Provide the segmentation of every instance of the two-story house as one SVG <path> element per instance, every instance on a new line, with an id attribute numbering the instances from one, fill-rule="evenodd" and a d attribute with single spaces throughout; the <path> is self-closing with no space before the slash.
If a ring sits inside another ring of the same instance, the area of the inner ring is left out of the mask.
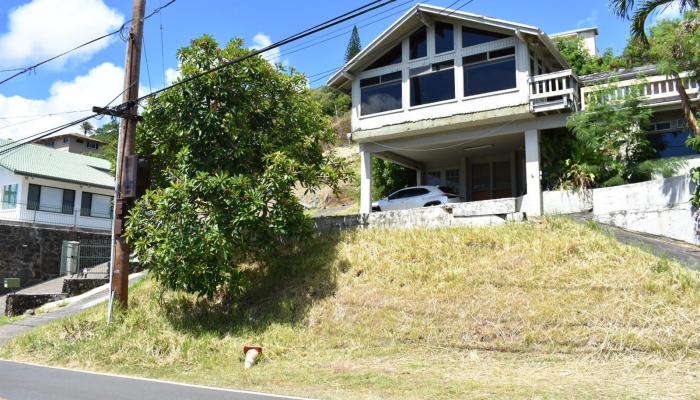
<path id="1" fill-rule="evenodd" d="M 329 79 L 329 85 L 352 95 L 352 140 L 359 144 L 361 159 L 361 213 L 370 213 L 372 197 L 372 158 L 377 157 L 415 169 L 418 185 L 442 185 L 451 187 L 467 201 L 507 198 L 517 199 L 521 211 L 532 217 L 543 213 L 540 149 L 540 138 L 566 128 L 567 116 L 581 108 L 581 80 L 572 72 L 551 38 L 536 27 L 428 5 L 419 4 L 401 17 Z M 656 77 L 648 95 L 670 99 L 673 89 L 665 77 Z M 595 39 L 597 28 L 562 33 L 558 36 L 578 35 L 593 54 L 596 50 Z M 665 106 L 673 127 L 679 128 L 675 116 L 680 105 L 666 101 Z M 593 76 L 587 80 L 592 86 L 606 77 Z M 690 82 L 687 89 L 697 96 L 697 83 Z M 615 74 L 624 78 L 635 71 Z"/>
<path id="2" fill-rule="evenodd" d="M 106 142 L 96 138 L 76 133 L 67 133 L 40 139 L 34 142 L 54 149 L 79 154 L 94 152 L 98 150 L 102 146 L 106 144 Z"/>

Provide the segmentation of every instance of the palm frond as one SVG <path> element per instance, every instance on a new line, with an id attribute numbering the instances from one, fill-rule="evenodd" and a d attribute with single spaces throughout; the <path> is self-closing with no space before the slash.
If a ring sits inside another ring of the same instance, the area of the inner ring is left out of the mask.
<path id="1" fill-rule="evenodd" d="M 634 6 L 634 0 L 610 0 L 609 5 L 613 13 L 619 17 L 624 18 L 628 18 L 629 15 Z"/>
<path id="2" fill-rule="evenodd" d="M 640 41 L 643 46 L 648 46 L 648 41 L 645 28 L 648 17 L 659 7 L 675 2 L 675 0 L 647 0 L 636 9 L 632 18 L 631 31 L 631 35 Z M 681 0 L 682 2 L 691 1 L 698 1 L 696 0 Z"/>

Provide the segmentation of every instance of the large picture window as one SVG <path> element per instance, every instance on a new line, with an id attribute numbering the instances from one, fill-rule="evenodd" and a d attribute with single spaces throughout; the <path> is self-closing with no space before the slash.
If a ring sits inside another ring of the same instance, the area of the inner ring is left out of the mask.
<path id="1" fill-rule="evenodd" d="M 468 56 L 463 58 L 464 90 L 464 95 L 469 96 L 515 88 L 516 86 L 516 74 L 515 49 L 512 47 Z"/>
<path id="2" fill-rule="evenodd" d="M 409 36 L 409 59 L 415 59 L 425 57 L 427 56 L 427 30 L 425 26 L 424 26 Z"/>
<path id="3" fill-rule="evenodd" d="M 397 72 L 360 80 L 361 96 L 360 114 L 363 116 L 402 108 L 402 76 L 401 71 Z"/>
<path id="4" fill-rule="evenodd" d="M 369 70 L 396 64 L 402 63 L 402 47 L 400 43 L 399 43 L 378 59 L 368 66 L 365 70 Z"/>
<path id="5" fill-rule="evenodd" d="M 433 64 L 429 66 L 412 69 L 410 72 L 410 102 L 411 106 L 415 106 L 453 99 L 455 98 L 454 60 L 450 60 L 443 62 Z"/>
<path id="6" fill-rule="evenodd" d="M 103 218 L 112 218 L 112 197 L 110 196 L 95 194 L 83 191 L 81 201 L 81 216 L 85 216 Z"/>
<path id="7" fill-rule="evenodd" d="M 485 31 L 477 29 L 465 27 L 462 27 L 462 47 L 468 47 L 502 39 L 509 37 L 509 35 L 495 32 Z"/>
<path id="8" fill-rule="evenodd" d="M 440 22 L 436 22 L 435 27 L 435 53 L 438 54 L 454 50 L 454 26 L 451 24 Z"/>
<path id="9" fill-rule="evenodd" d="M 29 184 L 28 193 L 27 209 L 32 210 L 70 214 L 74 213 L 75 194 L 74 190 L 63 189 L 37 185 L 33 184 Z"/>
<path id="10" fill-rule="evenodd" d="M 17 198 L 18 184 L 12 184 L 3 186 L 2 201 L 2 209 L 14 208 L 16 206 Z"/>
<path id="11" fill-rule="evenodd" d="M 689 147 L 685 143 L 688 138 L 693 136 L 685 120 L 683 118 L 667 121 L 659 121 L 652 124 L 648 137 L 649 140 L 656 153 L 656 157 L 660 158 L 669 157 L 675 157 L 693 155 L 697 155 L 699 152 Z"/>

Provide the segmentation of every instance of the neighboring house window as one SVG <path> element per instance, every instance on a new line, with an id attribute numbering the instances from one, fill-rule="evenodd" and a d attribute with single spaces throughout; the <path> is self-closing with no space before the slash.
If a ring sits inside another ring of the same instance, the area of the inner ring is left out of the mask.
<path id="1" fill-rule="evenodd" d="M 660 158 L 693 155 L 697 155 L 699 152 L 689 147 L 685 143 L 688 138 L 693 136 L 684 118 L 675 120 L 654 122 L 652 125 L 648 135 L 649 140 L 656 153 L 656 157 Z"/>
<path id="2" fill-rule="evenodd" d="M 88 148 L 97 150 L 99 148 L 99 144 L 97 142 L 89 141 L 88 140 L 87 145 Z"/>
<path id="3" fill-rule="evenodd" d="M 45 143 L 47 147 L 55 148 L 54 147 L 55 141 L 53 140 L 49 141 L 48 141 Z"/>
<path id="4" fill-rule="evenodd" d="M 402 62 L 402 47 L 400 43 L 394 47 L 366 68 L 366 70 L 369 70 L 400 63 Z"/>
<path id="5" fill-rule="evenodd" d="M 68 137 L 64 137 L 63 140 L 63 144 L 68 144 L 70 142 L 70 138 Z"/>
<path id="6" fill-rule="evenodd" d="M 485 31 L 477 29 L 465 27 L 462 27 L 462 47 L 468 47 L 489 42 L 498 40 L 509 37 L 509 35 L 500 33 Z"/>
<path id="7" fill-rule="evenodd" d="M 438 54 L 454 50 L 454 26 L 451 24 L 440 22 L 435 23 L 435 53 Z"/>
<path id="8" fill-rule="evenodd" d="M 410 71 L 411 106 L 422 105 L 456 98 L 455 96 L 454 59 L 453 60 L 437 63 L 428 66 L 416 68 Z"/>
<path id="9" fill-rule="evenodd" d="M 427 30 L 425 26 L 423 26 L 409 37 L 409 59 L 413 59 L 422 58 L 427 56 Z"/>
<path id="10" fill-rule="evenodd" d="M 73 214 L 74 210 L 75 194 L 74 190 L 56 188 L 31 184 L 29 184 L 28 193 L 27 209 L 33 210 L 62 213 L 65 214 Z"/>
<path id="11" fill-rule="evenodd" d="M 463 57 L 464 91 L 464 96 L 469 96 L 515 88 L 516 86 L 516 74 L 515 51 L 515 47 L 511 47 L 503 49 L 496 50 Z"/>
<path id="12" fill-rule="evenodd" d="M 95 194 L 83 191 L 81 201 L 81 216 L 86 216 L 102 218 L 112 218 L 112 197 L 103 195 Z"/>
<path id="13" fill-rule="evenodd" d="M 402 75 L 400 71 L 392 73 L 360 80 L 361 98 L 360 115 L 366 115 L 373 114 L 402 108 Z"/>
<path id="14" fill-rule="evenodd" d="M 84 143 L 84 140 L 82 139 L 76 139 L 76 142 L 79 143 Z"/>
<path id="15" fill-rule="evenodd" d="M 16 206 L 17 198 L 18 184 L 14 184 L 12 185 L 4 185 L 3 189 L 2 206 L 3 209 L 13 208 Z"/>

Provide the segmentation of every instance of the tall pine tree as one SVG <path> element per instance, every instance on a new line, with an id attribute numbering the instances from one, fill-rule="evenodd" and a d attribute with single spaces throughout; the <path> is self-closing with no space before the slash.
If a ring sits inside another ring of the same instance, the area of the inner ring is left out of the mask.
<path id="1" fill-rule="evenodd" d="M 356 25 L 354 26 L 346 49 L 345 62 L 347 62 L 351 59 L 357 54 L 361 51 L 361 44 L 358 30 Z"/>

